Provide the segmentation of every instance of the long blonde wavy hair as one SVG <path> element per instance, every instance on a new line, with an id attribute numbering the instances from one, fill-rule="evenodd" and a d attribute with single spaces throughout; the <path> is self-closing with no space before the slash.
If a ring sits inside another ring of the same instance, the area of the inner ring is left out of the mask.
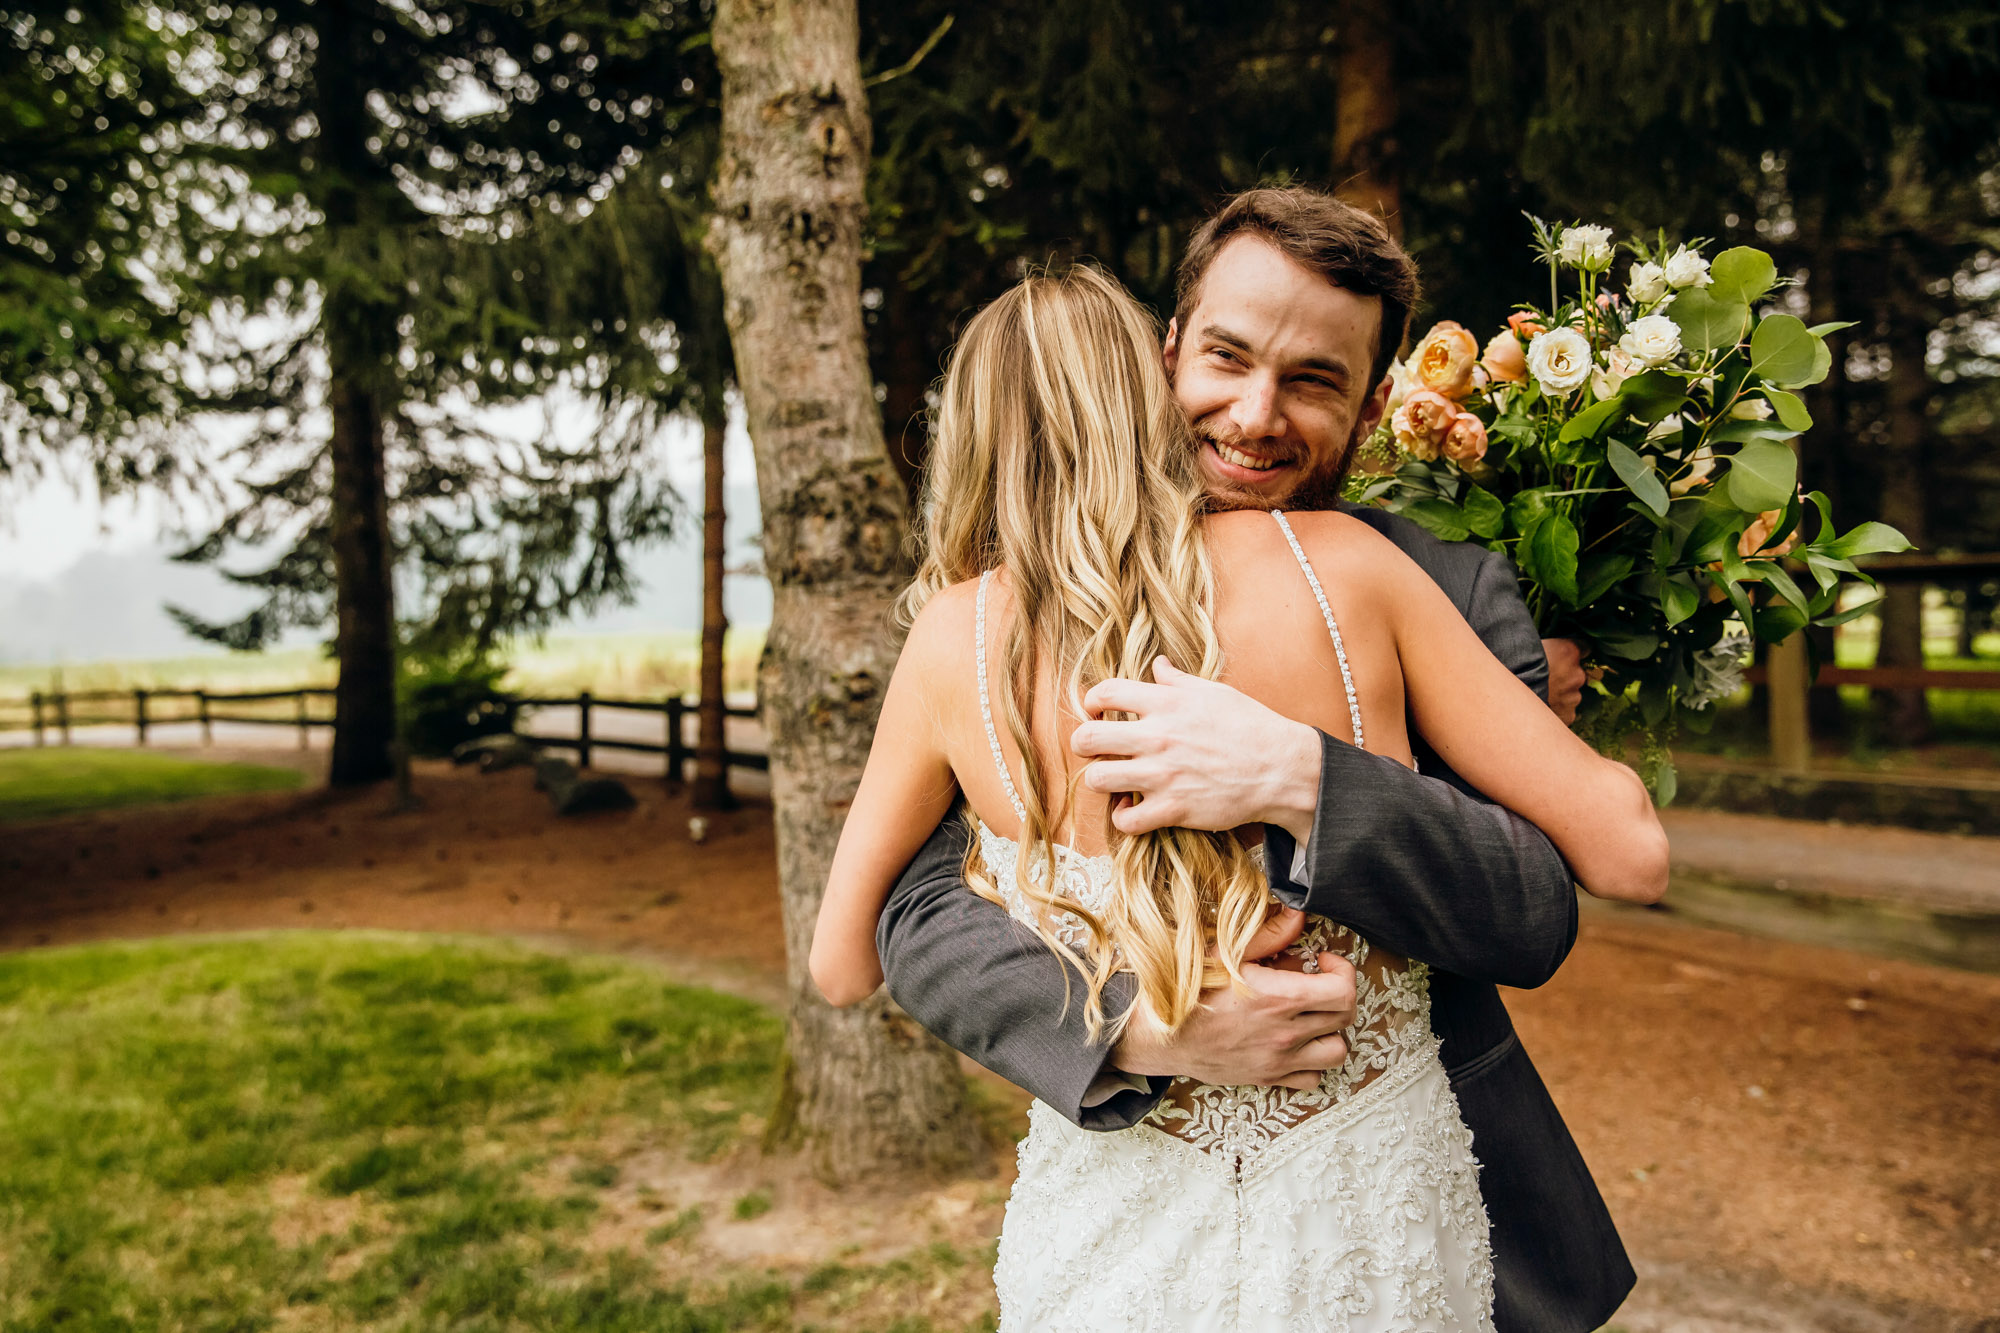
<path id="1" fill-rule="evenodd" d="M 1267 883 L 1234 835 L 1170 828 L 1135 836 L 1106 828 L 1114 867 L 1112 893 L 1099 913 L 1063 895 L 1052 836 L 1065 822 L 1076 791 L 1045 772 L 1031 737 L 1039 670 L 1044 667 L 1075 716 L 1089 687 L 1109 677 L 1146 679 L 1158 654 L 1185 671 L 1214 678 L 1222 655 L 1213 620 L 1213 576 L 1199 521 L 1205 499 L 1188 430 L 1162 366 L 1158 323 L 1117 282 L 1092 266 L 1077 266 L 1057 274 L 1033 273 L 974 317 L 951 356 L 937 404 L 918 536 L 920 568 L 901 605 L 908 620 L 940 589 L 1005 566 L 1016 605 L 1004 648 L 1004 722 L 1024 758 L 1021 891 L 1035 906 L 1036 929 L 1050 947 L 1076 964 L 1087 981 L 1086 1019 L 1092 1034 L 1122 1030 L 1131 1010 L 1106 1019 L 1101 999 L 1107 981 L 1121 967 L 1135 975 L 1138 997 L 1170 1031 L 1184 1023 L 1205 986 L 1240 980 L 1241 954 L 1267 912 Z M 1044 924 L 1056 910 L 1072 913 L 1088 925 L 1088 943 L 1079 956 Z M 966 872 L 975 892 L 999 900 L 974 847 Z"/>

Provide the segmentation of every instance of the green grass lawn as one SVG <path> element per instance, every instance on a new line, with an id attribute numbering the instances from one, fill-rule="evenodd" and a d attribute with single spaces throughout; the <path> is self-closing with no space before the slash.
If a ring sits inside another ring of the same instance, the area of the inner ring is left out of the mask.
<path id="1" fill-rule="evenodd" d="M 194 761 L 146 751 L 67 747 L 0 749 L 0 823 L 85 811 L 222 794 L 297 789 L 303 778 L 297 770 L 248 764 Z"/>
<path id="2" fill-rule="evenodd" d="M 499 942 L 394 935 L 302 933 L 41 950 L 0 960 L 0 1331 L 348 1329 L 622 1333 L 793 1328 L 796 1305 L 848 1284 L 936 1283 L 943 1259 L 787 1278 L 768 1270 L 668 1284 L 641 1255 L 587 1246 L 584 1234 L 621 1169 L 599 1151 L 607 1139 L 709 1156 L 738 1141 L 772 1103 L 782 1024 L 762 1008 L 708 991 L 677 987 L 630 963 L 542 954 Z M 695 1209 L 663 1212 L 646 1245 L 680 1245 L 706 1223 Z"/>

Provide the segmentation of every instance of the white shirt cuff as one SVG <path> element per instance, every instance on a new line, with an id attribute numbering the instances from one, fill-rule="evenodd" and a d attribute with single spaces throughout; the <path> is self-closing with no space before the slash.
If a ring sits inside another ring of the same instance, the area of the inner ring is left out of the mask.
<path id="1" fill-rule="evenodd" d="M 1306 838 L 1296 842 L 1288 876 L 1294 884 L 1306 885 L 1309 864 L 1308 851 L 1313 830 L 1309 828 Z"/>
<path id="2" fill-rule="evenodd" d="M 1120 1093 L 1131 1090 L 1147 1095 L 1153 1090 L 1149 1079 L 1119 1070 L 1110 1069 L 1102 1072 L 1090 1083 L 1082 1099 L 1082 1107 L 1091 1108 L 1101 1105 Z"/>

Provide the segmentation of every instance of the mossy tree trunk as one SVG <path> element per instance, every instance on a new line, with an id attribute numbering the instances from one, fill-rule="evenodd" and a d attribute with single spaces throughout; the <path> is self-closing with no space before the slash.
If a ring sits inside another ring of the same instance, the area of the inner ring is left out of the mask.
<path id="1" fill-rule="evenodd" d="M 1403 236 L 1397 133 L 1399 106 L 1396 72 L 1396 19 L 1387 0 L 1356 0 L 1344 8 L 1337 40 L 1336 115 L 1332 161 L 1337 194 L 1343 201 L 1381 217 L 1395 237 Z"/>
<path id="2" fill-rule="evenodd" d="M 773 589 L 772 623 L 760 675 L 761 705 L 769 742 L 790 997 L 787 1109 L 823 1177 L 849 1181 L 898 1170 L 948 1172 L 977 1160 L 981 1136 L 966 1108 L 956 1056 L 881 997 L 837 1012 L 821 1002 L 806 970 L 810 941 L 832 853 L 863 766 L 899 643 L 890 615 L 893 597 L 909 576 L 905 490 L 886 453 L 865 350 L 860 300 L 861 231 L 870 127 L 860 78 L 855 0 L 721 0 L 713 28 L 723 91 L 722 147 L 710 240 L 723 281 L 726 314 L 758 469 L 766 569 Z"/>

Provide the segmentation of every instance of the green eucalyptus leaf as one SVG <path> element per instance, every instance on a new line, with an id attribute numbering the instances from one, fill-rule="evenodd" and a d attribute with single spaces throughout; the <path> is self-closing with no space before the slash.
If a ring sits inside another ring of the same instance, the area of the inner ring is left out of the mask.
<path id="1" fill-rule="evenodd" d="M 1564 443 L 1593 438 L 1625 409 L 1621 396 L 1615 396 L 1599 402 L 1579 413 L 1563 426 L 1557 441 Z"/>
<path id="2" fill-rule="evenodd" d="M 1766 386 L 1763 393 L 1773 408 L 1777 419 L 1792 431 L 1801 433 L 1810 429 L 1812 425 L 1812 417 L 1801 399 L 1796 395 L 1781 389 Z"/>
<path id="3" fill-rule="evenodd" d="M 1809 621 L 1806 613 L 1789 605 L 1777 604 L 1766 607 L 1758 613 L 1756 621 L 1756 637 L 1764 643 L 1773 644 L 1781 643 L 1804 626 Z"/>
<path id="4" fill-rule="evenodd" d="M 1690 584 L 1680 577 L 1663 579 L 1660 585 L 1661 605 L 1670 628 L 1688 619 L 1700 608 L 1701 594 Z"/>
<path id="5" fill-rule="evenodd" d="M 1718 254 L 1711 264 L 1712 284 L 1707 290 L 1718 299 L 1748 305 L 1754 303 L 1768 291 L 1776 280 L 1776 267 L 1768 253 L 1749 247 L 1736 247 Z"/>
<path id="6" fill-rule="evenodd" d="M 1464 541 L 1470 536 L 1471 526 L 1464 511 L 1458 506 L 1440 498 L 1419 499 L 1404 507 L 1401 512 L 1444 541 Z"/>
<path id="7" fill-rule="evenodd" d="M 1741 339 L 1749 314 L 1748 305 L 1719 299 L 1703 289 L 1682 290 L 1666 312 L 1679 328 L 1683 346 L 1689 350 L 1702 351 L 1735 346 Z"/>
<path id="8" fill-rule="evenodd" d="M 1593 633 L 1592 641 L 1595 646 L 1609 655 L 1626 660 L 1641 661 L 1648 659 L 1657 651 L 1660 641 L 1657 635 L 1647 633 L 1616 630 L 1606 630 Z"/>
<path id="9" fill-rule="evenodd" d="M 1750 370 L 1766 380 L 1779 385 L 1802 383 L 1810 376 L 1814 363 L 1814 347 L 1820 343 L 1797 317 L 1779 313 L 1760 321 L 1752 333 L 1750 343 Z"/>
<path id="10" fill-rule="evenodd" d="M 1540 516 L 1547 512 L 1549 507 L 1548 495 L 1549 487 L 1539 487 L 1518 492 L 1508 504 L 1509 515 L 1516 531 L 1525 534 Z"/>
<path id="11" fill-rule="evenodd" d="M 1824 339 L 1828 334 L 1856 326 L 1856 321 L 1831 321 L 1811 326 L 1808 331 L 1816 337 Z"/>
<path id="12" fill-rule="evenodd" d="M 1739 509 L 1747 513 L 1759 513 L 1782 507 L 1792 499 L 1796 485 L 1797 459 L 1790 449 L 1781 444 L 1767 441 L 1753 441 L 1745 446 L 1732 457 L 1726 480 L 1728 499 Z"/>
<path id="13" fill-rule="evenodd" d="M 1475 484 L 1469 484 L 1461 501 L 1461 508 L 1471 532 L 1483 538 L 1497 538 L 1505 527 L 1506 509 L 1494 495 Z"/>
<path id="14" fill-rule="evenodd" d="M 1789 440 L 1801 433 L 1777 420 L 1728 420 L 1711 432 L 1709 438 L 1712 443 L 1738 443 L 1756 440 Z"/>
<path id="15" fill-rule="evenodd" d="M 1621 554 L 1599 554 L 1586 557 L 1579 564 L 1577 605 L 1585 607 L 1592 605 L 1612 587 L 1629 575 L 1635 563 L 1632 556 Z"/>
<path id="16" fill-rule="evenodd" d="M 1818 550 L 1828 556 L 1840 559 L 1851 559 L 1858 556 L 1899 552 L 1911 549 L 1911 543 L 1896 529 L 1886 524 L 1871 521 L 1863 523 L 1832 541 L 1817 544 Z"/>
<path id="17" fill-rule="evenodd" d="M 1687 400 L 1686 383 L 1681 377 L 1665 370 L 1655 369 L 1627 379 L 1622 385 L 1618 396 L 1624 400 L 1631 417 L 1648 425 L 1656 424 L 1681 408 Z"/>
<path id="18" fill-rule="evenodd" d="M 1797 388 L 1809 387 L 1823 382 L 1830 372 L 1832 365 L 1832 355 L 1830 347 L 1823 339 L 1816 339 L 1814 346 L 1814 357 L 1811 372 L 1802 380 L 1786 387 Z"/>
<path id="19" fill-rule="evenodd" d="M 1748 567 L 1768 584 L 1779 596 L 1799 610 L 1802 622 L 1809 609 L 1809 600 L 1786 571 L 1775 560 L 1758 560 L 1748 562 Z"/>
<path id="20" fill-rule="evenodd" d="M 1576 529 L 1567 517 L 1550 510 L 1539 516 L 1525 532 L 1519 544 L 1517 555 L 1523 573 L 1534 582 L 1555 595 L 1566 605 L 1577 606 L 1577 559 L 1580 542 Z"/>
<path id="21" fill-rule="evenodd" d="M 1659 516 L 1664 517 L 1668 513 L 1669 499 L 1667 488 L 1660 478 L 1652 460 L 1642 457 L 1623 443 L 1613 440 L 1606 445 L 1606 458 L 1612 469 L 1638 499 Z"/>
<path id="22" fill-rule="evenodd" d="M 1884 598 L 1875 599 L 1817 619 L 1812 623 L 1825 627 L 1836 627 L 1880 609 Z"/>

